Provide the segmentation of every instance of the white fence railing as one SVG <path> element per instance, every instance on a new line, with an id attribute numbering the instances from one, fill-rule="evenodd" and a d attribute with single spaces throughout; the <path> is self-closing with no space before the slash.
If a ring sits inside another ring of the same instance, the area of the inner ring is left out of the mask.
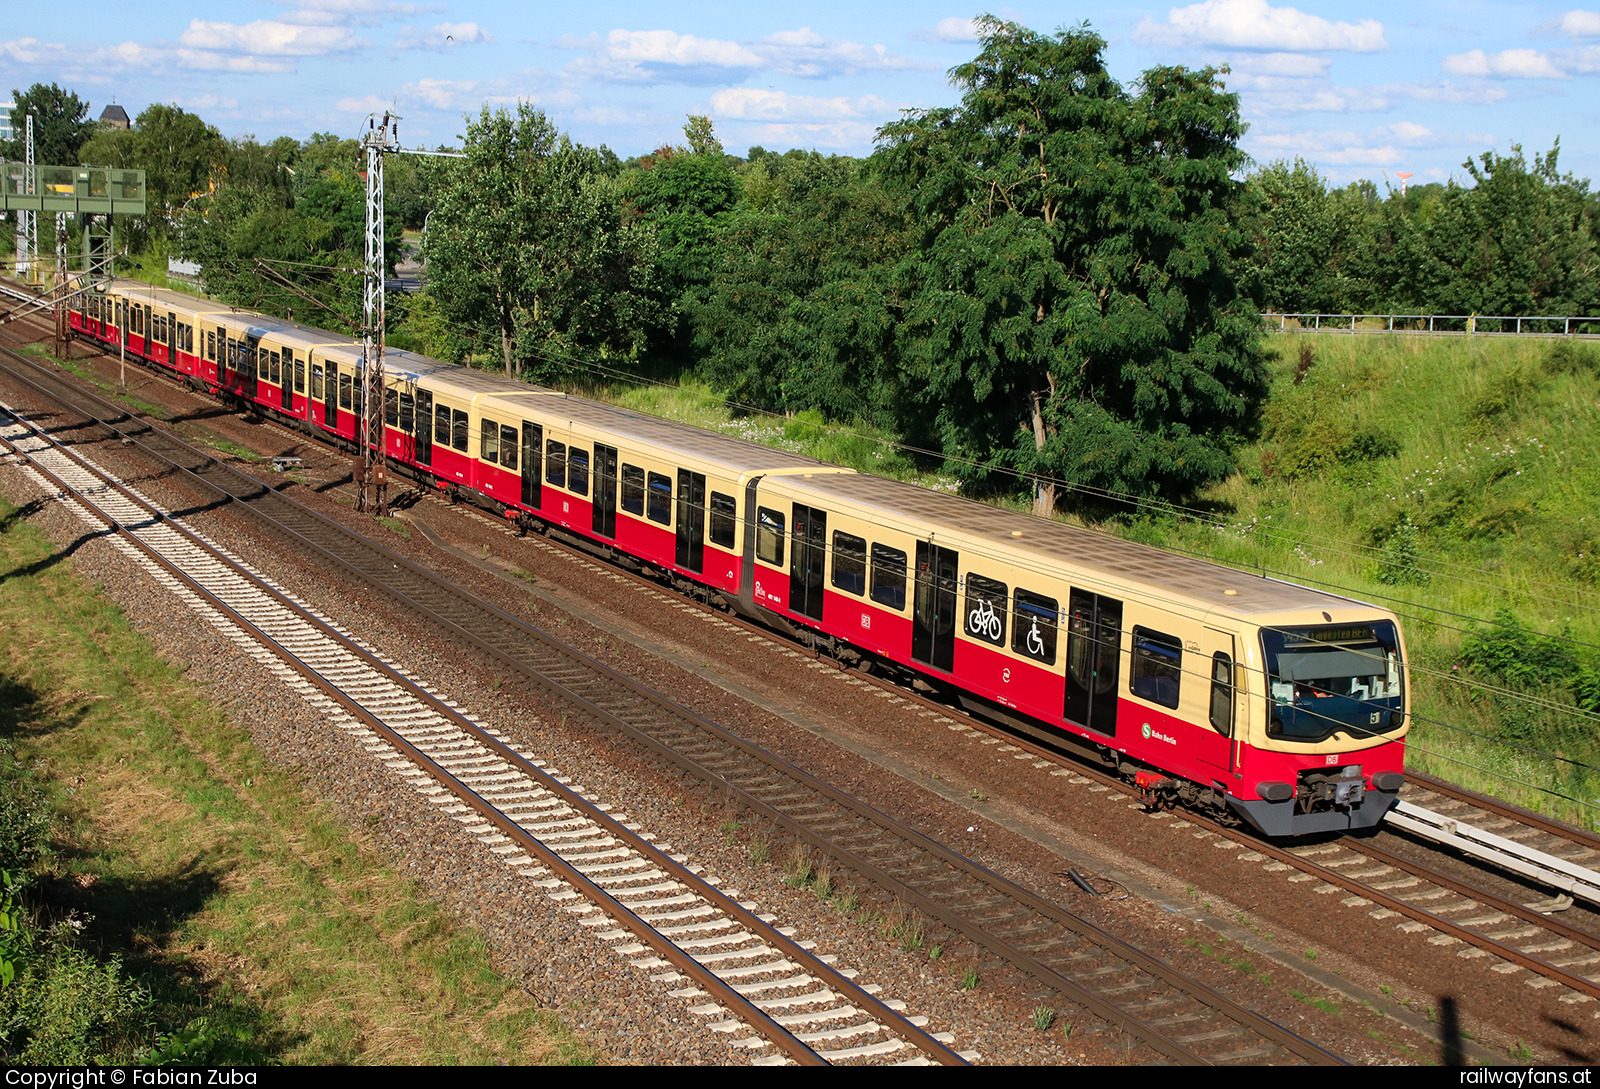
<path id="1" fill-rule="evenodd" d="M 1304 314 L 1267 312 L 1262 315 L 1263 326 L 1280 331 L 1356 334 L 1365 333 L 1403 333 L 1444 335 L 1600 337 L 1600 316 L 1543 317 L 1539 316 L 1435 315 L 1396 314 Z"/>

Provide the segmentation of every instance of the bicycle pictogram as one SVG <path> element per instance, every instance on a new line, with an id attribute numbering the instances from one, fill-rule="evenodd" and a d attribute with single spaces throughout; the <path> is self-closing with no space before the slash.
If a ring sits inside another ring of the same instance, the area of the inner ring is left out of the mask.
<path id="1" fill-rule="evenodd" d="M 1003 623 L 988 600 L 980 600 L 977 606 L 969 612 L 968 629 L 970 633 L 987 639 L 992 642 L 998 642 L 1002 636 Z"/>

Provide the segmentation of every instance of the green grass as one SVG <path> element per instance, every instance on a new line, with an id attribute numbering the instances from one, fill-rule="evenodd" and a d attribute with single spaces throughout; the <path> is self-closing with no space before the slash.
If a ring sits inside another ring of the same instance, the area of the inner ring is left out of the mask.
<path id="1" fill-rule="evenodd" d="M 28 986 L 0 990 L 0 1048 L 7 1060 L 130 1062 L 181 1030 L 201 1031 L 208 1061 L 305 1064 L 592 1062 L 593 1053 L 492 965 L 481 936 L 456 924 L 287 775 L 270 766 L 249 739 L 127 624 L 120 611 L 78 581 L 55 547 L 0 500 L 0 744 L 13 753 L 0 784 L 15 784 L 22 768 L 39 787 L 7 787 L 6 799 L 42 789 L 54 813 L 48 852 L 25 862 L 32 885 L 27 904 L 40 929 L 67 919 L 55 959 L 29 967 Z M 66 1033 L 60 1010 L 80 1008 L 91 999 L 121 1011 L 108 1020 L 81 1019 Z M 126 985 L 108 998 L 98 964 L 118 966 Z"/>

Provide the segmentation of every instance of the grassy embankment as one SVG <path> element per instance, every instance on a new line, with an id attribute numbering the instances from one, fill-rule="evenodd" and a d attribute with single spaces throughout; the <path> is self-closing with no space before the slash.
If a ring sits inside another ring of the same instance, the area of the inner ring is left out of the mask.
<path id="1" fill-rule="evenodd" d="M 591 1061 L 592 1054 L 515 984 L 494 971 L 480 937 L 456 925 L 284 772 L 275 770 L 176 665 L 161 660 L 116 608 L 77 579 L 63 553 L 0 500 L 0 862 L 24 904 L 20 931 L 0 932 L 0 957 L 16 964 L 16 979 L 0 990 L 0 1055 L 6 1062 L 56 1065 L 141 1061 L 429 1064 Z"/>
<path id="2" fill-rule="evenodd" d="M 1600 346 L 1534 340 L 1274 334 L 1268 343 L 1276 357 L 1261 439 L 1239 451 L 1240 472 L 1201 496 L 1194 511 L 1151 509 L 1099 521 L 1095 528 L 1389 605 L 1403 616 L 1412 666 L 1415 718 L 1410 747 L 1411 765 L 1584 823 L 1595 824 L 1600 786 L 1600 720 L 1583 712 L 1600 694 L 1600 457 Z M 911 459 L 883 444 L 887 436 L 825 428 L 808 419 L 732 418 L 709 388 L 588 390 L 627 406 L 888 475 L 949 488 L 949 479 L 918 473 Z M 1521 630 L 1490 625 L 1496 617 L 1515 620 Z"/>

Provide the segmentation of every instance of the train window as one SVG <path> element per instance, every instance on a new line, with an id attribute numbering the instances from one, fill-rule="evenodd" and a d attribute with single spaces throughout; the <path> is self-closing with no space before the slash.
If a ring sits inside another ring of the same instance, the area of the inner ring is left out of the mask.
<path id="1" fill-rule="evenodd" d="M 780 565 L 784 564 L 785 542 L 785 519 L 783 514 L 766 508 L 758 508 L 756 553 L 758 558 L 769 564 Z"/>
<path id="2" fill-rule="evenodd" d="M 281 385 L 282 380 L 281 369 L 281 359 L 279 353 L 274 351 L 269 353 L 269 380 L 274 384 Z"/>
<path id="3" fill-rule="evenodd" d="M 497 463 L 499 459 L 499 450 L 500 426 L 497 421 L 485 418 L 481 421 L 480 440 L 480 455 L 482 460 L 489 463 Z"/>
<path id="4" fill-rule="evenodd" d="M 449 446 L 451 438 L 451 409 L 444 405 L 436 403 L 434 414 L 434 442 L 442 446 Z"/>
<path id="5" fill-rule="evenodd" d="M 302 357 L 294 360 L 294 388 L 297 393 L 305 393 L 306 368 L 306 360 Z"/>
<path id="6" fill-rule="evenodd" d="M 570 447 L 568 455 L 568 489 L 576 494 L 587 495 L 589 488 L 590 450 L 577 447 Z"/>
<path id="7" fill-rule="evenodd" d="M 997 646 L 1004 646 L 1008 606 L 1008 587 L 1005 583 L 976 574 L 968 574 L 966 581 L 966 612 L 965 629 L 967 634 Z"/>
<path id="8" fill-rule="evenodd" d="M 621 468 L 620 477 L 620 502 L 623 510 L 634 515 L 643 515 L 645 500 L 645 471 L 637 466 L 624 463 Z"/>
<path id="9" fill-rule="evenodd" d="M 341 408 L 351 409 L 353 401 L 353 377 L 349 374 L 339 374 L 339 403 Z"/>
<path id="10" fill-rule="evenodd" d="M 468 451 L 469 443 L 469 413 L 465 410 L 455 410 L 451 431 L 450 445 L 453 449 L 464 453 Z"/>
<path id="11" fill-rule="evenodd" d="M 905 551 L 874 543 L 871 549 L 870 595 L 873 600 L 897 610 L 905 609 L 906 594 L 907 558 Z"/>
<path id="12" fill-rule="evenodd" d="M 262 347 L 257 349 L 256 355 L 257 375 L 259 380 L 268 380 L 270 372 L 270 362 L 268 349 Z"/>
<path id="13" fill-rule="evenodd" d="M 212 361 L 216 361 L 216 333 L 207 331 L 206 336 L 206 358 Z"/>
<path id="14" fill-rule="evenodd" d="M 323 400 L 324 392 L 323 367 L 319 364 L 313 364 L 311 369 L 312 391 L 312 398 L 319 401 Z"/>
<path id="15" fill-rule="evenodd" d="M 407 435 L 413 433 L 415 421 L 415 399 L 411 393 L 402 391 L 399 396 L 398 428 Z M 514 467 L 514 453 L 512 463 L 510 467 Z M 504 438 L 501 444 L 505 444 Z"/>
<path id="16" fill-rule="evenodd" d="M 1132 661 L 1129 681 L 1131 692 L 1136 696 L 1169 708 L 1178 707 L 1182 665 L 1182 641 L 1176 637 L 1135 626 L 1132 637 Z"/>
<path id="17" fill-rule="evenodd" d="M 519 437 L 517 427 L 502 424 L 500 428 L 501 464 L 508 470 L 517 470 L 518 466 Z M 409 430 L 404 401 L 410 395 L 403 395 L 402 402 L 402 427 Z"/>
<path id="18" fill-rule="evenodd" d="M 836 530 L 833 536 L 833 564 L 832 585 L 855 595 L 864 595 L 866 587 L 866 572 L 867 542 L 862 538 Z"/>
<path id="19" fill-rule="evenodd" d="M 398 391 L 392 388 L 385 390 L 385 423 L 390 427 L 398 426 L 399 412 Z"/>
<path id="20" fill-rule="evenodd" d="M 1226 737 L 1231 737 L 1233 713 L 1232 663 L 1229 654 L 1219 652 L 1214 655 L 1210 715 L 1210 722 L 1213 728 Z"/>
<path id="21" fill-rule="evenodd" d="M 1015 591 L 1014 608 L 1015 621 L 1012 643 L 1013 651 L 1052 665 L 1056 656 L 1058 601 L 1019 588 Z"/>
<path id="22" fill-rule="evenodd" d="M 709 510 L 709 538 L 714 545 L 730 549 L 734 547 L 737 517 L 737 504 L 733 497 L 713 491 L 710 495 Z"/>
<path id="23" fill-rule="evenodd" d="M 566 484 L 566 449 L 565 444 L 550 439 L 546 445 L 546 482 L 564 488 Z"/>
<path id="24" fill-rule="evenodd" d="M 652 472 L 648 474 L 648 508 L 647 517 L 663 525 L 671 525 L 672 495 L 672 483 L 669 476 Z"/>

